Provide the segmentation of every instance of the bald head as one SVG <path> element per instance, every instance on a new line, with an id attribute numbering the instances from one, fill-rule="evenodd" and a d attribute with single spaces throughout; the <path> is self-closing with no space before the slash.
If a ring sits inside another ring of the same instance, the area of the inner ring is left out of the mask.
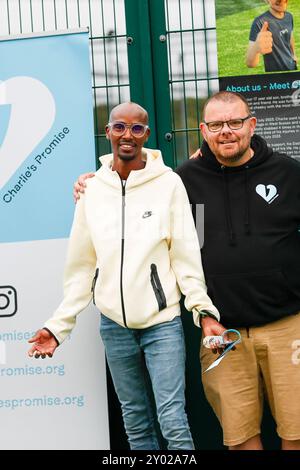
<path id="1" fill-rule="evenodd" d="M 244 164 L 252 157 L 253 153 L 251 146 L 251 139 L 255 131 L 256 122 L 256 118 L 251 115 L 248 104 L 244 97 L 235 93 L 223 91 L 212 96 L 206 103 L 204 110 L 204 121 L 200 123 L 200 127 L 202 134 L 215 158 L 221 165 L 230 166 L 236 166 Z M 216 126 L 217 131 L 211 126 L 214 122 Z"/>
<path id="2" fill-rule="evenodd" d="M 138 170 L 144 168 L 145 164 L 143 157 L 143 147 L 150 134 L 150 129 L 148 125 L 148 114 L 144 108 L 137 104 L 132 102 L 128 102 L 120 104 L 113 108 L 110 114 L 110 121 L 106 127 L 106 137 L 111 143 L 114 160 L 113 169 L 119 172 L 123 179 L 127 179 L 128 175 L 131 170 Z"/>
<path id="3" fill-rule="evenodd" d="M 147 125 L 149 121 L 148 114 L 146 110 L 142 107 L 136 103 L 132 102 L 126 102 L 118 105 L 113 108 L 110 114 L 109 119 L 110 122 L 116 120 L 116 116 L 123 115 L 125 115 L 129 117 L 136 116 L 136 122 L 140 122 Z"/>

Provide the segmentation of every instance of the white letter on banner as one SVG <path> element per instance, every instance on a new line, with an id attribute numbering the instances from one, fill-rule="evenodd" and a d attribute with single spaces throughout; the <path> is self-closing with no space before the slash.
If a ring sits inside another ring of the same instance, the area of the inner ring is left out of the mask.
<path id="1" fill-rule="evenodd" d="M 0 84 L 0 105 L 11 105 L 10 117 L 7 131 L 0 150 L 0 189 L 4 186 L 17 169 L 45 136 L 49 131 L 53 124 L 55 116 L 55 102 L 52 94 L 48 88 L 40 81 L 31 77 L 23 76 L 11 78 Z"/>

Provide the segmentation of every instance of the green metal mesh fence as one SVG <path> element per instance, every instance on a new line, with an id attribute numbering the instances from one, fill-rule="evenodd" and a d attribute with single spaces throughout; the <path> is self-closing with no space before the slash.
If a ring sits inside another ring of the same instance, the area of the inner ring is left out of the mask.
<path id="1" fill-rule="evenodd" d="M 128 71 L 126 29 L 125 22 L 124 0 L 0 0 L 0 36 L 30 33 L 34 32 L 63 30 L 81 27 L 89 27 L 92 74 L 91 84 L 93 89 L 94 104 L 95 142 L 97 155 L 102 154 L 109 150 L 109 144 L 105 138 L 104 127 L 108 120 L 109 113 L 112 107 L 120 102 L 129 100 L 130 95 Z"/>
<path id="2" fill-rule="evenodd" d="M 108 120 L 110 110 L 118 103 L 130 99 L 125 10 L 125 0 L 0 0 L 0 35 L 10 35 L 34 32 L 62 30 L 88 26 L 90 31 L 90 44 L 92 71 L 92 85 L 94 100 L 95 142 L 97 155 L 102 154 L 109 150 L 109 143 L 105 138 L 104 127 Z M 217 71 L 214 0 L 147 0 L 151 9 L 151 2 L 164 2 L 167 39 L 172 129 L 173 162 L 176 166 L 200 145 L 200 137 L 198 127 L 202 102 L 212 92 L 218 90 Z M 135 1 L 129 14 L 135 16 Z M 156 83 L 159 87 L 159 76 Z"/>
<path id="3" fill-rule="evenodd" d="M 186 158 L 200 146 L 200 140 L 199 125 L 202 106 L 205 99 L 212 93 L 218 90 L 216 42 L 215 15 L 215 0 L 165 0 L 166 23 L 168 42 L 169 70 L 170 94 L 172 112 L 173 140 L 173 152 L 176 165 Z"/>

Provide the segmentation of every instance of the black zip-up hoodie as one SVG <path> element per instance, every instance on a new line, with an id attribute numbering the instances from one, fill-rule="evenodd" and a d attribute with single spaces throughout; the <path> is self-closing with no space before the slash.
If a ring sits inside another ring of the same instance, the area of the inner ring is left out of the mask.
<path id="1" fill-rule="evenodd" d="M 285 155 L 274 152 L 261 137 L 255 135 L 250 142 L 255 155 L 245 164 L 237 167 L 227 167 L 220 165 L 205 141 L 202 146 L 202 158 L 187 161 L 176 170 L 184 182 L 191 204 L 204 204 L 204 244 L 202 250 L 202 259 L 209 295 L 221 314 L 221 323 L 228 327 L 246 327 L 263 325 L 300 311 L 300 164 L 295 160 Z"/>

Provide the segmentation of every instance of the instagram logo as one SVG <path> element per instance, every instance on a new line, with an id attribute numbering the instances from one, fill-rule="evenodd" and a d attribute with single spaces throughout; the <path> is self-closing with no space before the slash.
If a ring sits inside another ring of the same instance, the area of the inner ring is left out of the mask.
<path id="1" fill-rule="evenodd" d="M 0 286 L 0 317 L 9 317 L 14 315 L 17 311 L 17 293 L 15 288 L 11 286 Z"/>

